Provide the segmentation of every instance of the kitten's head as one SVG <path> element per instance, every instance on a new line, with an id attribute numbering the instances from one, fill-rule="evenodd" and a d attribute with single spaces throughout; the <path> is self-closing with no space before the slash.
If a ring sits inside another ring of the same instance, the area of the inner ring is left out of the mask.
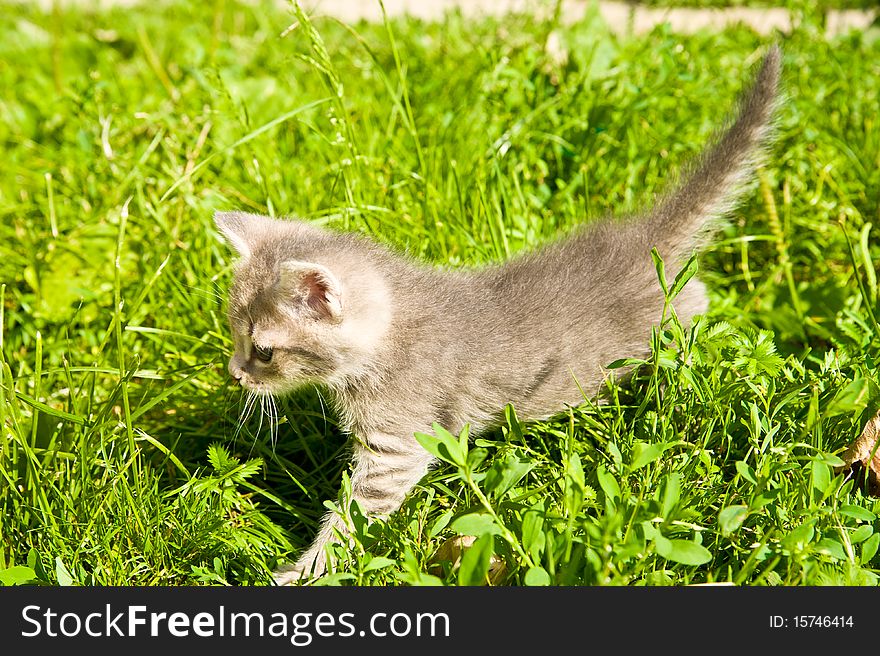
<path id="1" fill-rule="evenodd" d="M 387 305 L 384 301 L 384 287 L 367 262 L 338 241 L 342 238 L 301 222 L 277 220 L 257 215 L 230 212 L 215 214 L 215 224 L 240 256 L 229 295 L 229 320 L 234 342 L 234 352 L 229 363 L 229 373 L 245 388 L 253 392 L 278 395 L 309 383 L 334 384 L 366 367 L 387 325 Z"/>

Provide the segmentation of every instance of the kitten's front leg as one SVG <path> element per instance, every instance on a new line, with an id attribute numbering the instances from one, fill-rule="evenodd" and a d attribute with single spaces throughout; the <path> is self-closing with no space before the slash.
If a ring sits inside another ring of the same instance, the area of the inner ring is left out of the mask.
<path id="1" fill-rule="evenodd" d="M 424 475 L 432 460 L 431 456 L 411 437 L 407 439 L 382 433 L 373 433 L 364 444 L 356 443 L 354 449 L 354 465 L 351 478 L 352 488 L 352 497 L 369 517 L 386 515 L 398 509 L 406 495 Z M 315 540 L 294 564 L 281 568 L 275 572 L 274 579 L 277 585 L 286 585 L 323 574 L 327 567 L 324 545 L 337 541 L 336 530 L 345 536 L 348 530 L 342 518 L 335 513 L 328 513 L 324 518 Z"/>

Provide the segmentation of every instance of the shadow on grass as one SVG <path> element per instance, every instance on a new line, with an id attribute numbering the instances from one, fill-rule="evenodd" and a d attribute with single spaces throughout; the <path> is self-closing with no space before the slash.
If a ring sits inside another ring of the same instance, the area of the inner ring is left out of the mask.
<path id="1" fill-rule="evenodd" d="M 211 445 L 219 445 L 242 463 L 259 458 L 263 463 L 255 476 L 249 479 L 250 486 L 238 491 L 251 495 L 264 515 L 279 527 L 297 549 L 308 545 L 325 510 L 324 501 L 337 499 L 342 471 L 348 467 L 347 438 L 338 427 L 335 417 L 322 392 L 314 388 L 305 388 L 276 401 L 278 416 L 275 425 L 258 404 L 242 423 L 246 395 L 225 380 L 215 393 L 175 403 L 172 398 L 152 415 L 150 422 L 163 442 L 191 475 L 202 477 L 214 472 L 207 453 Z M 163 472 L 159 488 L 166 493 L 179 488 L 186 480 L 168 456 L 156 449 L 149 454 L 150 465 Z M 185 407 L 185 410 L 168 410 L 169 406 Z"/>

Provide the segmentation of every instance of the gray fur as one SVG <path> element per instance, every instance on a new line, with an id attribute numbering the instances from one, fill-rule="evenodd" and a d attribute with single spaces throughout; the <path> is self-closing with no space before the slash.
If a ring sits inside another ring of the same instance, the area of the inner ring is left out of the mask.
<path id="1" fill-rule="evenodd" d="M 781 53 L 772 46 L 750 91 L 744 94 L 736 120 L 704 154 L 682 184 L 645 215 L 593 223 L 545 247 L 502 264 L 474 271 L 442 271 L 410 260 L 364 238 L 322 230 L 307 224 L 233 212 L 216 214 L 216 224 L 240 255 L 230 296 L 230 321 L 236 344 L 229 371 L 245 388 L 263 394 L 281 394 L 303 384 L 318 383 L 329 388 L 344 429 L 354 436 L 353 496 L 369 515 L 393 513 L 432 462 L 412 434 L 431 431 L 433 421 L 456 433 L 467 423 L 474 434 L 498 421 L 505 404 L 512 403 L 523 418 L 543 418 L 584 400 L 576 382 L 588 393 L 597 393 L 606 375 L 605 365 L 617 359 L 647 354 L 651 328 L 660 320 L 663 299 L 649 251 L 655 246 L 666 261 L 669 277 L 740 197 L 768 134 L 776 102 Z M 294 565 L 275 574 L 277 583 L 289 583 L 326 570 L 324 547 L 344 525 L 339 517 L 328 515 L 314 543 Z M 704 286 L 693 279 L 675 301 L 677 315 L 684 324 L 708 308 Z M 269 363 L 258 357 L 272 347 Z"/>

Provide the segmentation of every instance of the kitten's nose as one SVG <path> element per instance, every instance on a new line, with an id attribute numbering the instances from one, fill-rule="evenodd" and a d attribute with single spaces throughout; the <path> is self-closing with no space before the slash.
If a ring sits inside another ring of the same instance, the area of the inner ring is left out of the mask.
<path id="1" fill-rule="evenodd" d="M 234 358 L 229 361 L 228 370 L 232 378 L 239 382 L 241 381 L 243 374 L 242 369 L 235 363 Z"/>

